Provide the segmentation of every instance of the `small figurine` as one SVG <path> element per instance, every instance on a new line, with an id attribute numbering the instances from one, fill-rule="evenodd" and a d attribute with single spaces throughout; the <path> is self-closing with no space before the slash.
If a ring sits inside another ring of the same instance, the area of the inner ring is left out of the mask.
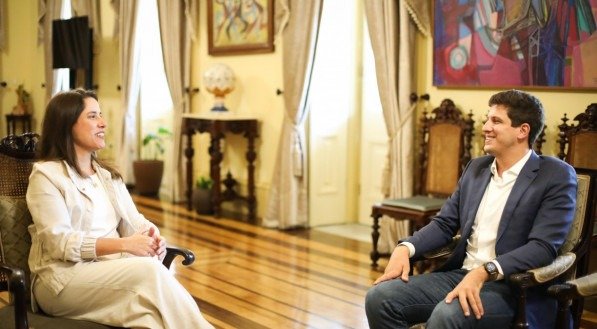
<path id="1" fill-rule="evenodd" d="M 17 105 L 14 106 L 12 112 L 13 115 L 25 115 L 29 112 L 29 108 L 31 103 L 31 98 L 30 93 L 25 90 L 22 84 L 20 84 L 16 90 L 17 98 Z"/>

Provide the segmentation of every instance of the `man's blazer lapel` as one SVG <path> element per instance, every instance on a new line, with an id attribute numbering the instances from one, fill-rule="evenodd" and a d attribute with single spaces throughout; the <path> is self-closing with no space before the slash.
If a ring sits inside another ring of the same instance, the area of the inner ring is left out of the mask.
<path id="1" fill-rule="evenodd" d="M 533 150 L 530 158 L 522 169 L 514 185 L 505 205 L 500 221 L 498 229 L 498 233 L 496 243 L 497 244 L 507 228 L 509 223 L 512 219 L 513 213 L 522 197 L 536 177 L 539 168 L 540 160 L 539 155 L 538 157 Z"/>
<path id="2" fill-rule="evenodd" d="M 491 178 L 491 166 L 492 162 L 490 162 L 486 167 L 480 168 L 479 173 L 474 179 L 473 186 L 477 189 L 482 186 L 483 188 L 479 190 L 479 193 L 471 193 L 470 200 L 469 198 L 467 206 L 468 210 L 465 218 L 464 225 L 461 230 L 462 237 L 467 240 L 470 235 L 472 227 L 481 201 L 484 195 L 485 190 Z"/>

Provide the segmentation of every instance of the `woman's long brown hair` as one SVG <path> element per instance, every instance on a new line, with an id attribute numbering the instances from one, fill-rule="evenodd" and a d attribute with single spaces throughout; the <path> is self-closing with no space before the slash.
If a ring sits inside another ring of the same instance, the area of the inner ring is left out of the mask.
<path id="1" fill-rule="evenodd" d="M 39 158 L 42 160 L 62 160 L 66 161 L 68 165 L 75 169 L 80 176 L 85 177 L 81 169 L 78 164 L 74 143 L 74 139 L 72 133 L 72 129 L 84 109 L 85 105 L 84 100 L 87 98 L 92 98 L 98 100 L 97 95 L 93 91 L 81 89 L 77 89 L 69 91 L 61 92 L 55 95 L 48 103 L 43 120 L 41 138 L 39 150 Z M 113 179 L 122 178 L 120 174 L 116 169 L 97 158 L 94 151 L 92 154 L 92 160 L 98 162 L 100 166 L 104 168 L 110 172 Z"/>

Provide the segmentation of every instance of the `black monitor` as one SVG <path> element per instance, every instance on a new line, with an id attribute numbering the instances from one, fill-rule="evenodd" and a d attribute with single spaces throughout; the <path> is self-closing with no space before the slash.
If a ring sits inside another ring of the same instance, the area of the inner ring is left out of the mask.
<path id="1" fill-rule="evenodd" d="M 71 87 L 74 87 L 75 80 L 73 79 L 76 75 L 76 70 L 84 70 L 85 80 L 85 88 L 90 89 L 92 84 L 92 46 L 92 29 L 90 29 L 87 15 L 64 20 L 53 20 L 52 41 L 53 68 L 67 68 L 71 70 Z"/>

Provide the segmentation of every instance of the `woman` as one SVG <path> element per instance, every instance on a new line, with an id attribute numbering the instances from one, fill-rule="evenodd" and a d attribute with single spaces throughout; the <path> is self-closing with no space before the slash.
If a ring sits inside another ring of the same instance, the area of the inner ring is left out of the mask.
<path id="1" fill-rule="evenodd" d="M 96 94 L 90 91 L 75 90 L 58 94 L 49 101 L 43 122 L 40 147 L 41 161 L 34 164 L 27 193 L 27 203 L 34 223 L 29 228 L 32 240 L 29 262 L 32 274 L 32 289 L 35 303 L 47 314 L 57 316 L 91 321 L 113 326 L 135 328 L 213 328 L 202 316 L 193 298 L 160 262 L 165 255 L 165 239 L 159 235 L 159 229 L 138 212 L 118 172 L 96 158 L 96 151 L 105 147 L 106 123 L 102 117 Z"/>

